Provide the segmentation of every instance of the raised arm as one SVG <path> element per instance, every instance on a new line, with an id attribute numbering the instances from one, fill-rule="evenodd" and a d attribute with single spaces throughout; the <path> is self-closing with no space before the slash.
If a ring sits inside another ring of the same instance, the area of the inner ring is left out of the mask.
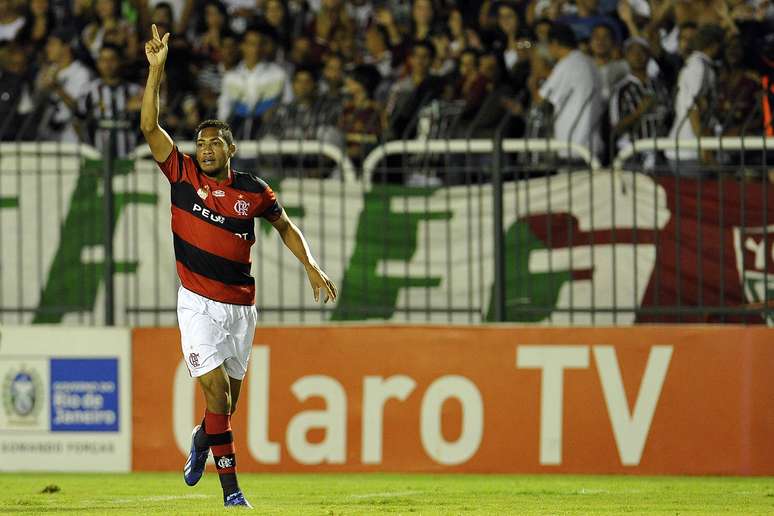
<path id="1" fill-rule="evenodd" d="M 308 245 L 303 235 L 299 229 L 289 218 L 283 209 L 281 216 L 275 221 L 272 224 L 278 232 L 287 248 L 296 256 L 305 268 L 311 285 L 313 289 L 314 297 L 315 301 L 318 301 L 320 296 L 320 290 L 323 289 L 326 295 L 324 300 L 326 303 L 330 300 L 335 301 L 337 294 L 337 290 L 334 284 L 321 269 L 312 255 Z"/>
<path id="2" fill-rule="evenodd" d="M 168 45 L 169 33 L 160 38 L 155 23 L 152 27 L 152 37 L 145 45 L 145 53 L 149 63 L 149 72 L 146 87 L 143 95 L 141 111 L 141 129 L 146 140 L 156 161 L 163 162 L 169 157 L 174 145 L 173 140 L 165 130 L 159 126 L 159 89 L 168 52 Z"/>

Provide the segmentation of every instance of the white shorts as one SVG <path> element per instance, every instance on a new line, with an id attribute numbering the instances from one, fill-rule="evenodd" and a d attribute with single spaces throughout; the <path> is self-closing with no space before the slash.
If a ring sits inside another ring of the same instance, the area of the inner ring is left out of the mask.
<path id="1" fill-rule="evenodd" d="M 229 377 L 240 380 L 245 376 L 251 352 L 257 318 L 256 306 L 234 305 L 215 301 L 204 297 L 181 286 L 178 293 L 177 314 L 181 337 L 182 353 L 192 377 L 199 377 L 217 368 L 223 364 Z"/>

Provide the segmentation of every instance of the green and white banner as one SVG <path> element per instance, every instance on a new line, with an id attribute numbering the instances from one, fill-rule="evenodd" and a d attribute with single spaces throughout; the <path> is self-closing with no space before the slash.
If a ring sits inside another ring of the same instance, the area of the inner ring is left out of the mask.
<path id="1" fill-rule="evenodd" d="M 716 285 L 722 274 L 726 289 L 715 302 L 727 307 L 757 301 L 767 281 L 768 262 L 743 257 L 745 252 L 770 255 L 754 246 L 768 245 L 761 230 L 768 209 L 748 200 L 748 207 L 757 206 L 756 220 L 739 221 L 727 211 L 725 221 L 695 214 L 690 209 L 714 213 L 708 192 L 698 204 L 692 200 L 705 189 L 719 191 L 717 181 L 689 189 L 690 181 L 682 180 L 682 186 L 638 174 L 587 171 L 506 183 L 503 190 L 506 279 L 506 320 L 550 324 L 628 324 L 660 316 L 641 308 L 676 305 L 699 306 L 712 298 L 687 287 L 676 294 L 675 274 L 689 278 L 703 270 L 701 284 Z M 494 279 L 493 194 L 491 184 L 417 188 L 374 184 L 368 191 L 361 183 L 297 177 L 267 178 L 289 214 L 303 230 L 321 264 L 341 290 L 336 305 L 315 305 L 303 270 L 268 223 L 261 221 L 253 256 L 253 273 L 258 284 L 256 300 L 264 322 L 311 323 L 333 320 L 477 323 L 492 320 Z M 104 286 L 102 277 L 104 228 L 101 162 L 59 157 L 0 162 L 1 296 L 4 322 L 18 323 L 100 324 L 103 320 Z M 151 161 L 121 162 L 114 182 L 116 221 L 114 235 L 116 323 L 136 326 L 174 325 L 177 281 L 170 228 L 169 185 Z M 722 248 L 720 263 L 706 269 L 701 265 L 703 249 Z M 718 202 L 762 194 L 729 186 L 736 194 Z M 697 247 L 692 236 L 707 233 L 707 239 Z M 682 227 L 674 216 L 676 205 L 681 211 Z M 696 261 L 683 264 L 686 255 Z"/>

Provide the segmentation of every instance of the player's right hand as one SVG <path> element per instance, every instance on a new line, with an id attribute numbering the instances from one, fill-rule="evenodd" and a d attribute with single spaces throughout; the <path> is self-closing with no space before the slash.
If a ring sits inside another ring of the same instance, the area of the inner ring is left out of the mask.
<path id="1" fill-rule="evenodd" d="M 159 36 L 158 29 L 154 23 L 152 26 L 152 37 L 145 45 L 145 53 L 149 63 L 152 66 L 163 66 L 167 58 L 169 34 L 168 31 L 162 38 Z"/>

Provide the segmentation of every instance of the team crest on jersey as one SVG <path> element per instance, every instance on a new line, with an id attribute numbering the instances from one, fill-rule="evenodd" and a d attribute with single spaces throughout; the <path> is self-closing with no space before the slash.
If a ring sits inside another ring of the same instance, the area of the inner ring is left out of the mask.
<path id="1" fill-rule="evenodd" d="M 216 190 L 212 192 L 213 196 L 218 197 L 225 197 L 225 192 L 222 190 Z"/>
<path id="2" fill-rule="evenodd" d="M 203 200 L 207 198 L 209 192 L 209 188 L 206 184 L 204 187 L 200 187 L 197 191 L 197 193 Z"/>
<path id="3" fill-rule="evenodd" d="M 234 209 L 237 214 L 245 216 L 248 215 L 249 204 L 250 203 L 242 199 L 240 199 L 235 203 L 234 208 Z"/>
<path id="4" fill-rule="evenodd" d="M 199 367 L 200 363 L 199 362 L 199 354 L 197 353 L 190 353 L 189 356 L 189 363 L 194 367 Z"/>

